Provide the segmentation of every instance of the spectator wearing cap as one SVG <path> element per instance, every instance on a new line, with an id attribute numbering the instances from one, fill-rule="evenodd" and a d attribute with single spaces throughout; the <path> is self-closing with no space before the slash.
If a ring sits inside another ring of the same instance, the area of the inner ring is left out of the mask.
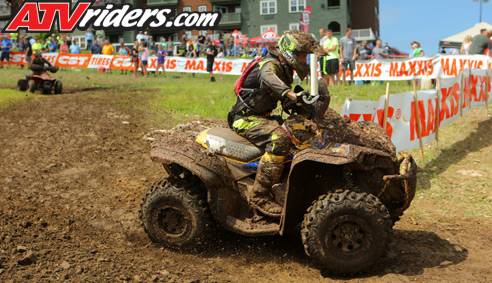
<path id="1" fill-rule="evenodd" d="M 69 47 L 69 50 L 71 54 L 80 54 L 81 49 L 79 45 L 77 44 L 77 40 L 74 39 L 72 43 Z"/>

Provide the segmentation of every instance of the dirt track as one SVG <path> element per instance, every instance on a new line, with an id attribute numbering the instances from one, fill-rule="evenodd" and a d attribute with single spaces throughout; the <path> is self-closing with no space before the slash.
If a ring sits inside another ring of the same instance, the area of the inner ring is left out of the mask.
<path id="1" fill-rule="evenodd" d="M 2 163 L 0 173 L 0 282 L 50 282 L 54 281 L 87 282 L 246 282 L 255 281 L 286 282 L 290 281 L 305 282 L 329 281 L 337 279 L 319 271 L 305 255 L 298 234 L 284 237 L 246 238 L 221 230 L 213 247 L 199 254 L 186 254 L 163 249 L 151 243 L 141 227 L 138 217 L 140 200 L 151 183 L 162 178 L 162 169 L 148 158 L 148 145 L 141 138 L 151 128 L 141 122 L 142 113 L 127 107 L 115 106 L 109 102 L 113 99 L 127 99 L 116 92 L 105 92 L 104 98 L 95 98 L 79 92 L 31 100 L 0 111 L 0 159 Z M 413 281 L 437 281 L 456 282 L 460 281 L 487 282 L 492 280 L 492 229 L 489 221 L 481 223 L 473 219 L 454 219 L 441 215 L 429 215 L 429 222 L 417 223 L 405 216 L 397 225 L 387 256 L 370 273 L 357 278 L 342 278 L 348 280 L 376 282 Z"/>

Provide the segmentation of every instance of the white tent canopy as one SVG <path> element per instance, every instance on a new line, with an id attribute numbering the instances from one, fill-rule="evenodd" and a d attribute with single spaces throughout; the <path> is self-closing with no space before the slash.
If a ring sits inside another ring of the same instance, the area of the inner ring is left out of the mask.
<path id="1" fill-rule="evenodd" d="M 439 48 L 460 48 L 462 43 L 464 39 L 467 35 L 474 36 L 480 33 L 480 30 L 483 29 L 492 30 L 492 25 L 485 22 L 475 24 L 473 27 L 459 33 L 451 36 L 444 39 L 441 39 L 439 43 Z"/>

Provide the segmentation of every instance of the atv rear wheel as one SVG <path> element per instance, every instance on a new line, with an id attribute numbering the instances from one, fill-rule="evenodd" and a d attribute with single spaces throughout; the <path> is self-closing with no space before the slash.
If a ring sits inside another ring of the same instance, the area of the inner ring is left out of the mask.
<path id="1" fill-rule="evenodd" d="M 34 93 L 37 87 L 35 81 L 33 80 L 29 80 L 28 83 L 28 90 L 32 93 Z"/>
<path id="2" fill-rule="evenodd" d="M 168 179 L 159 182 L 153 185 L 142 202 L 140 214 L 143 224 L 145 230 L 153 241 L 173 249 L 190 250 L 197 247 L 205 242 L 206 238 L 211 235 L 213 224 L 211 216 L 206 199 L 205 190 L 201 188 L 198 184 L 187 184 L 182 180 L 177 181 Z"/>
<path id="3" fill-rule="evenodd" d="M 54 87 L 54 93 L 57 94 L 61 94 L 62 92 L 62 82 L 60 81 L 56 81 Z"/>
<path id="4" fill-rule="evenodd" d="M 384 255 L 391 230 L 392 222 L 388 211 L 378 198 L 368 193 L 359 193 L 346 190 L 321 196 L 306 212 L 302 226 L 302 239 L 306 253 L 313 258 L 331 273 L 348 275 L 364 271 Z"/>
<path id="5" fill-rule="evenodd" d="M 28 83 L 26 79 L 20 79 L 19 81 L 18 79 L 17 89 L 20 91 L 26 91 L 28 87 Z"/>

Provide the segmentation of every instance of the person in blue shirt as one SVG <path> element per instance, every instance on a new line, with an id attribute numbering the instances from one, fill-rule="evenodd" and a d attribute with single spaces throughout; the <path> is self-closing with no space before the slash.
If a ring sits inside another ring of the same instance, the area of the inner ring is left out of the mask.
<path id="1" fill-rule="evenodd" d="M 52 41 L 50 45 L 49 43 L 49 48 L 50 52 L 56 52 L 57 50 L 57 44 L 54 40 L 53 43 Z"/>
<path id="2" fill-rule="evenodd" d="M 89 50 L 90 50 L 91 47 L 94 39 L 94 34 L 90 31 L 92 30 L 88 29 L 85 35 L 86 43 L 87 43 L 86 45 L 86 49 Z"/>
<path id="3" fill-rule="evenodd" d="M 2 51 L 0 57 L 0 68 L 3 68 L 3 61 L 6 60 L 7 62 L 7 66 L 10 66 L 10 49 L 12 46 L 12 44 L 10 40 L 4 35 L 0 46 Z"/>
<path id="4" fill-rule="evenodd" d="M 73 40 L 72 46 L 71 44 L 69 48 L 71 54 L 80 54 L 81 49 L 79 45 L 78 45 L 76 40 Z"/>

